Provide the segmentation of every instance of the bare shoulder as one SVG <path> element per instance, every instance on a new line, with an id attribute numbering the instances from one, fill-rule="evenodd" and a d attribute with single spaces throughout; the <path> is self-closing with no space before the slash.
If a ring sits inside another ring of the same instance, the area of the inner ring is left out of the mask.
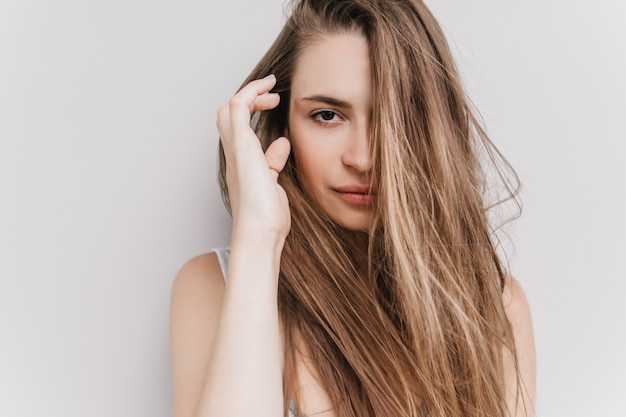
<path id="1" fill-rule="evenodd" d="M 508 349 L 505 349 L 503 354 L 505 373 L 505 381 L 507 386 L 508 404 L 512 416 L 535 416 L 534 412 L 536 377 L 536 355 L 530 308 L 525 294 L 519 283 L 511 277 L 507 277 L 503 294 L 503 304 L 506 316 L 510 324 L 515 345 L 515 359 Z M 517 362 L 517 373 L 514 367 Z"/>
<path id="2" fill-rule="evenodd" d="M 528 322 L 530 325 L 530 308 L 525 294 L 521 286 L 518 281 L 511 277 L 507 277 L 505 280 L 505 284 L 502 297 L 503 297 L 503 304 L 508 318 L 513 326 L 513 322 L 521 324 Z"/>
<path id="3" fill-rule="evenodd" d="M 179 271 L 174 281 L 172 289 L 172 302 L 177 301 L 177 298 L 182 297 L 189 301 L 187 297 L 195 294 L 200 297 L 206 293 L 197 290 L 223 290 L 224 284 L 224 279 L 222 275 L 218 259 L 216 254 L 212 252 L 200 255 L 193 258 L 186 262 Z"/>
<path id="4" fill-rule="evenodd" d="M 215 315 L 219 310 L 224 289 L 224 281 L 216 254 L 211 252 L 193 258 L 184 264 L 176 276 L 172 287 L 171 298 L 171 312 L 172 336 L 178 336 L 180 329 L 187 329 L 190 325 L 203 326 L 210 324 L 212 320 L 216 319 Z"/>
<path id="5" fill-rule="evenodd" d="M 208 253 L 196 257 L 185 263 L 178 273 L 172 286 L 170 316 L 170 343 L 174 389 L 174 416 L 193 416 L 201 394 L 212 342 L 219 317 L 224 290 L 224 281 L 216 253 Z"/>

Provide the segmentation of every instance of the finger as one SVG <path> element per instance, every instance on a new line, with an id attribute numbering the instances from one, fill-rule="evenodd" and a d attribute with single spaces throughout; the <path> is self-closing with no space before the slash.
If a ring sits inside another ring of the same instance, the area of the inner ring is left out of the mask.
<path id="1" fill-rule="evenodd" d="M 280 100 L 280 95 L 277 93 L 266 93 L 258 96 L 250 108 L 251 112 L 267 110 L 274 108 L 279 104 Z"/>
<path id="2" fill-rule="evenodd" d="M 270 75 L 262 79 L 255 80 L 249 83 L 233 96 L 229 102 L 229 107 L 232 126 L 248 126 L 250 121 L 250 117 L 255 102 L 258 97 L 269 92 L 271 88 L 275 85 L 276 79 L 274 75 Z"/>
<path id="3" fill-rule="evenodd" d="M 283 169 L 289 156 L 291 148 L 290 142 L 284 137 L 280 137 L 272 142 L 266 151 L 265 154 L 266 161 L 275 179 L 277 179 L 279 174 Z"/>

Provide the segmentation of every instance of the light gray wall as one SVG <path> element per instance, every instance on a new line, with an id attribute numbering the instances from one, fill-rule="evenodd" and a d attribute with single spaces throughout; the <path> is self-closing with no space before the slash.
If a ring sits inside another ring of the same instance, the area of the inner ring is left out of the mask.
<path id="1" fill-rule="evenodd" d="M 216 144 L 215 111 L 229 97 L 275 37 L 282 21 L 282 1 L 85 1 L 0 0 L 0 416 L 169 416 L 171 407 L 167 320 L 170 284 L 178 268 L 192 256 L 228 242 L 229 219 L 222 206 L 215 179 Z M 524 183 L 524 216 L 510 230 L 516 250 L 511 259 L 513 271 L 525 288 L 533 310 L 538 350 L 540 416 L 624 416 L 626 408 L 621 399 L 626 389 L 624 280 L 626 191 L 624 164 L 626 75 L 626 7 L 622 1 L 529 1 L 525 2 L 430 0 L 429 4 L 449 36 L 470 93 L 482 113 L 492 138 L 516 167 Z"/>

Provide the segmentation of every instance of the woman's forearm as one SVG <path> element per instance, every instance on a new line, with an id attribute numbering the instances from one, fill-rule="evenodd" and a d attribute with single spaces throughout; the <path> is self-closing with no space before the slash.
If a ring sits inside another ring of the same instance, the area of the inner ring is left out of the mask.
<path id="1" fill-rule="evenodd" d="M 197 417 L 247 417 L 251 415 L 278 417 L 283 416 L 282 351 L 277 304 L 277 287 L 282 243 L 254 242 L 255 238 L 239 239 L 233 236 L 226 286 L 217 331 L 212 345 L 202 397 L 197 413 Z"/>

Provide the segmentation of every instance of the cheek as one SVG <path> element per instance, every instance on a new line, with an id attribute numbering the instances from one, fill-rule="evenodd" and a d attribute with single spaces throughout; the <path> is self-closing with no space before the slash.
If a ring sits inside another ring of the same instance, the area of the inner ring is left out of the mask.
<path id="1" fill-rule="evenodd" d="M 319 197 L 329 185 L 329 182 L 333 176 L 332 158 L 329 154 L 328 149 L 317 141 L 311 140 L 304 140 L 300 137 L 293 141 L 292 144 L 296 166 L 296 174 L 302 186 L 310 196 Z"/>
<path id="2" fill-rule="evenodd" d="M 293 154 L 295 159 L 297 175 L 303 185 L 310 192 L 321 191 L 327 182 L 340 173 L 339 167 L 341 150 L 339 149 L 342 142 L 343 131 L 339 129 L 325 129 L 307 125 L 307 121 L 294 117 L 290 121 L 289 131 Z"/>
<path id="3" fill-rule="evenodd" d="M 314 138 L 311 138 L 309 133 L 298 124 L 300 123 L 294 123 L 290 130 L 291 135 L 290 139 L 293 153 L 295 159 L 297 174 L 301 181 L 307 182 L 316 177 L 315 172 L 316 174 L 318 162 L 316 156 L 321 153 L 319 148 L 316 149 Z"/>
<path id="4" fill-rule="evenodd" d="M 294 146 L 294 154 L 296 162 L 296 167 L 299 178 L 303 181 L 310 184 L 319 182 L 323 174 L 325 156 L 322 152 L 309 146 L 303 146 L 300 143 L 300 146 Z"/>

